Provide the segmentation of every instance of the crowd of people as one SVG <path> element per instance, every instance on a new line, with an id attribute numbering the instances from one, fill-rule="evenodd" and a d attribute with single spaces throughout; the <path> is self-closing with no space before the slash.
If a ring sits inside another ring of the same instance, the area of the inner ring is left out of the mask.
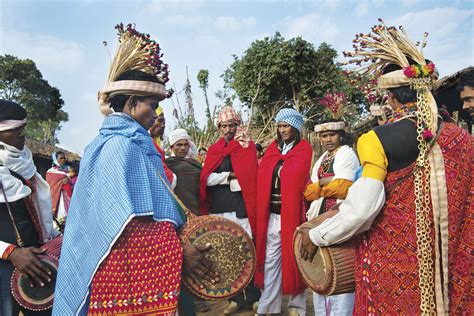
<path id="1" fill-rule="evenodd" d="M 168 67 L 162 62 L 158 44 L 132 27 L 118 25 L 120 42 L 106 84 L 99 94 L 100 111 L 106 116 L 98 135 L 85 149 L 80 172 L 75 164 L 67 167 L 65 152 L 56 152 L 45 180 L 36 170 L 31 153 L 25 145 L 26 110 L 12 101 L 0 100 L 0 311 L 0 315 L 57 315 L 176 315 L 195 315 L 196 311 L 212 311 L 205 301 L 194 298 L 181 285 L 182 274 L 199 284 L 205 277 L 224 278 L 204 256 L 212 245 L 201 247 L 181 244 L 177 233 L 187 220 L 181 201 L 195 216 L 216 215 L 237 223 L 253 238 L 256 250 L 256 268 L 254 278 L 239 294 L 231 298 L 223 313 L 229 316 L 247 308 L 257 315 L 281 314 L 283 294 L 289 296 L 287 309 L 290 316 L 307 315 L 306 286 L 298 269 L 293 249 L 293 235 L 300 225 L 324 213 L 333 212 L 333 216 L 315 228 L 303 230 L 301 258 L 311 261 L 319 247 L 327 247 L 354 238 L 358 239 L 354 292 L 327 296 L 313 292 L 315 315 L 469 314 L 473 309 L 472 287 L 474 191 L 473 178 L 474 147 L 472 136 L 448 119 L 439 117 L 431 92 L 423 84 L 431 80 L 429 71 L 417 86 L 407 79 L 406 67 L 425 67 L 430 63 L 414 53 L 399 59 L 382 60 L 378 86 L 387 91 L 391 114 L 380 121 L 380 125 L 359 138 L 354 150 L 346 123 L 337 116 L 313 126 L 324 152 L 314 158 L 313 147 L 303 136 L 304 115 L 291 106 L 280 109 L 275 117 L 274 140 L 264 148 L 252 140 L 239 115 L 230 105 L 221 108 L 216 123 L 221 137 L 208 148 L 198 148 L 185 129 L 176 128 L 165 138 L 165 116 L 159 102 L 171 95 L 165 88 Z M 15 268 L 28 277 L 33 288 L 52 282 L 52 271 L 39 260 L 40 246 L 61 234 L 58 229 L 67 218 L 52 310 L 34 312 L 18 305 L 11 295 L 11 276 Z M 474 74 L 471 70 L 460 80 L 459 91 L 467 111 L 474 112 Z"/>

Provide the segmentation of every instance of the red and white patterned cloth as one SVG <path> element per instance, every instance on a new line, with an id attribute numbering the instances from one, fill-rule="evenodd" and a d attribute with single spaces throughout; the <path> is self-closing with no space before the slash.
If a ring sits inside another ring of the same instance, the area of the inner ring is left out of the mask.
<path id="1" fill-rule="evenodd" d="M 149 216 L 144 217 L 137 217 L 131 220 L 105 260 L 100 266 L 92 281 L 90 301 L 88 315 L 172 315 L 176 313 L 180 287 L 182 260 L 182 247 L 173 224 L 169 222 L 156 222 Z"/>

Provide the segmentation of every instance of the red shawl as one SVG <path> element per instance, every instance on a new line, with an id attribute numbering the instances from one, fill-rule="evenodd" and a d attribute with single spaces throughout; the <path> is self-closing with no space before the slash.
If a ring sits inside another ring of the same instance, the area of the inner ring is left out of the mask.
<path id="1" fill-rule="evenodd" d="M 173 172 L 168 168 L 165 162 L 165 153 L 163 149 L 158 145 L 154 139 L 153 138 L 153 143 L 158 152 L 160 153 L 164 169 L 165 174 L 170 184 L 172 184 L 174 176 Z"/>
<path id="2" fill-rule="evenodd" d="M 61 196 L 61 192 L 63 191 L 64 185 L 63 181 L 67 178 L 67 174 L 65 173 L 53 172 L 48 171 L 46 174 L 46 180 L 48 183 L 50 187 L 51 196 L 52 202 L 52 208 L 53 216 L 57 217 L 58 213 L 58 209 Z M 62 193 L 66 194 L 66 192 Z"/>
<path id="3" fill-rule="evenodd" d="M 232 140 L 226 145 L 226 140 L 222 137 L 208 149 L 206 159 L 200 177 L 200 206 L 201 214 L 205 215 L 209 214 L 210 200 L 210 196 L 207 192 L 207 180 L 210 174 L 218 168 L 226 156 L 230 155 L 233 170 L 239 182 L 244 200 L 249 221 L 252 229 L 252 233 L 255 234 L 256 207 L 257 187 L 257 160 L 255 144 L 251 141 L 248 148 L 243 148 L 237 141 Z"/>
<path id="4" fill-rule="evenodd" d="M 282 285 L 283 293 L 293 295 L 300 294 L 306 287 L 298 270 L 293 253 L 293 234 L 297 227 L 302 224 L 301 211 L 302 206 L 301 199 L 304 189 L 308 179 L 311 165 L 312 151 L 311 145 L 305 140 L 301 140 L 298 144 L 289 151 L 286 155 L 282 155 L 279 149 L 276 141 L 269 146 L 260 164 L 258 173 L 257 228 L 256 248 L 257 252 L 257 268 L 255 274 L 255 285 L 260 288 L 264 288 L 264 271 L 266 252 L 266 248 L 268 225 L 270 212 L 269 208 L 271 191 L 271 184 L 274 170 L 277 164 L 280 160 L 284 161 L 281 171 L 281 243 L 282 265 Z"/>

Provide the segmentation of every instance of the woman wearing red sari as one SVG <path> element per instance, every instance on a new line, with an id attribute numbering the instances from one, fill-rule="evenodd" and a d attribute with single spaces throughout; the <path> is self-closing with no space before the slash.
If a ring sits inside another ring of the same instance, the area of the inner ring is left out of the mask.
<path id="1" fill-rule="evenodd" d="M 259 167 L 257 182 L 257 211 L 256 230 L 257 268 L 255 274 L 255 284 L 263 289 L 258 308 L 258 315 L 281 313 L 282 294 L 290 294 L 290 299 L 288 304 L 290 316 L 305 315 L 306 311 L 306 302 L 304 292 L 306 287 L 298 271 L 292 249 L 292 236 L 297 227 L 304 221 L 305 211 L 303 200 L 303 192 L 309 176 L 312 154 L 312 149 L 309 143 L 301 137 L 301 130 L 304 120 L 303 116 L 294 109 L 284 108 L 276 115 L 276 121 L 278 125 L 277 138 L 267 149 Z"/>

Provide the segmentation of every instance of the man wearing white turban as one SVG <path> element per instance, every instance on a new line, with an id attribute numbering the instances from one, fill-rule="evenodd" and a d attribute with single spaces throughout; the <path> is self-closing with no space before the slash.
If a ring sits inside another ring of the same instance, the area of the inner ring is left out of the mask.
<path id="1" fill-rule="evenodd" d="M 199 210 L 199 180 L 202 168 L 200 163 L 195 159 L 197 152 L 196 146 L 187 132 L 183 129 L 175 129 L 169 136 L 169 142 L 172 153 L 170 157 L 165 160 L 168 167 L 177 177 L 177 183 L 175 189 L 174 188 L 176 194 L 191 211 L 196 215 L 200 215 Z"/>

